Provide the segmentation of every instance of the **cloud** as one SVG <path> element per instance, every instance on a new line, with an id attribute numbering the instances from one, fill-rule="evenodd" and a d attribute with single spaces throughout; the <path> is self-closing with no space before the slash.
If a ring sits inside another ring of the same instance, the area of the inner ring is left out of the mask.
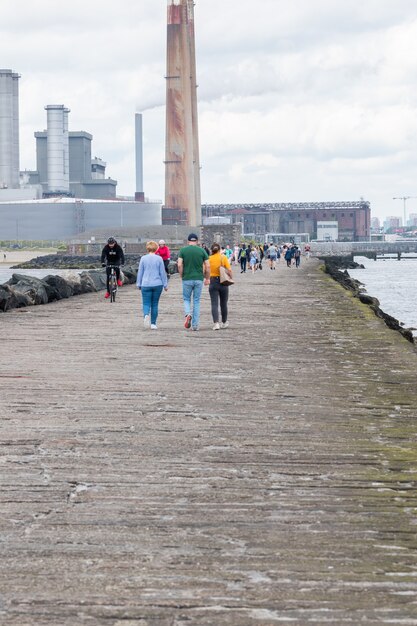
<path id="1" fill-rule="evenodd" d="M 196 0 L 195 11 L 200 138 L 203 201 L 292 201 L 367 197 L 381 215 L 393 213 L 392 195 L 415 195 L 416 158 L 417 7 L 414 0 L 352 0 L 343 3 L 332 0 L 265 0 L 259 5 L 250 0 Z M 153 198 L 163 198 L 164 174 L 166 0 L 87 3 L 75 0 L 68 4 L 47 0 L 25 3 L 3 0 L 0 27 L 0 53 L 3 66 L 20 72 L 21 167 L 35 168 L 34 131 L 46 128 L 45 104 L 62 103 L 70 107 L 70 129 L 93 133 L 93 153 L 107 161 L 107 174 L 119 180 L 118 193 L 126 195 L 134 192 L 134 113 L 143 111 L 145 191 Z"/>

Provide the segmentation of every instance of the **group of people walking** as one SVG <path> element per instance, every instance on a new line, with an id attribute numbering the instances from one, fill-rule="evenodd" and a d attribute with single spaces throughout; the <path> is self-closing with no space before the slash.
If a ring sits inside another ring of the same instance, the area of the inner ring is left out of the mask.
<path id="1" fill-rule="evenodd" d="M 204 247 L 199 246 L 198 237 L 195 233 L 190 233 L 186 245 L 179 251 L 177 264 L 179 274 L 182 280 L 182 290 L 184 309 L 184 327 L 193 331 L 199 331 L 200 315 L 200 303 L 204 284 L 208 286 L 211 302 L 211 309 L 213 321 L 213 331 L 228 327 L 228 293 L 229 287 L 220 281 L 220 267 L 224 267 L 228 276 L 232 281 L 232 271 L 227 255 L 222 253 L 221 246 L 215 242 L 212 246 L 210 255 Z M 156 330 L 159 304 L 159 300 L 163 290 L 168 291 L 168 277 L 162 256 L 158 252 L 161 244 L 151 241 L 146 244 L 147 253 L 140 260 L 136 285 L 142 294 L 143 316 L 144 327 Z"/>
<path id="2" fill-rule="evenodd" d="M 210 250 L 205 246 L 200 246 L 196 233 L 190 233 L 186 245 L 179 250 L 177 265 L 179 274 L 182 280 L 182 291 L 184 310 L 184 328 L 199 331 L 200 315 L 200 304 L 203 287 L 208 285 L 214 331 L 229 327 L 228 308 L 229 285 L 220 279 L 222 266 L 231 282 L 233 278 L 231 266 L 231 262 L 241 267 L 241 273 L 245 273 L 248 265 L 252 273 L 262 268 L 266 261 L 270 270 L 275 270 L 277 264 L 283 256 L 288 267 L 300 267 L 301 249 L 296 244 L 285 244 L 278 246 L 271 242 L 263 245 L 253 245 L 249 244 L 235 245 L 232 250 L 229 245 L 225 248 L 217 243 L 213 243 Z M 160 240 L 159 244 L 154 241 L 148 241 L 146 245 L 147 254 L 142 257 L 139 264 L 136 284 L 142 295 L 143 317 L 144 327 L 156 330 L 161 293 L 168 290 L 170 251 L 164 240 Z M 109 298 L 109 266 L 116 265 L 118 285 L 122 284 L 120 277 L 120 265 L 124 263 L 123 250 L 111 236 L 102 252 L 102 263 L 107 265 L 107 290 L 104 297 Z"/>
<path id="3" fill-rule="evenodd" d="M 287 266 L 290 267 L 294 264 L 298 269 L 301 259 L 301 250 L 296 244 L 284 244 L 280 246 L 271 242 L 260 245 L 243 244 L 240 246 L 235 246 L 232 259 L 236 265 L 240 264 L 241 269 L 241 273 L 246 273 L 248 265 L 252 273 L 259 269 L 262 270 L 264 265 L 265 259 L 268 263 L 268 267 L 272 270 L 276 270 L 276 263 L 280 261 L 281 257 L 285 259 Z"/>

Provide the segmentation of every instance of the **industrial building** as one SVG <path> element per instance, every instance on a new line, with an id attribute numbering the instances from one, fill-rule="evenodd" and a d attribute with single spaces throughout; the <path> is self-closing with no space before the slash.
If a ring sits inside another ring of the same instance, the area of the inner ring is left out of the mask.
<path id="1" fill-rule="evenodd" d="M 140 113 L 135 116 L 136 158 L 136 186 L 135 199 L 116 198 L 117 181 L 106 176 L 106 163 L 101 159 L 91 155 L 92 135 L 84 131 L 70 132 L 68 122 L 70 109 L 62 104 L 50 104 L 45 107 L 47 114 L 47 130 L 34 133 L 36 141 L 36 170 L 19 171 L 19 109 L 18 86 L 19 75 L 11 70 L 0 70 L 0 240 L 57 240 L 75 236 L 87 230 L 105 228 L 111 232 L 114 227 L 136 227 L 161 224 L 161 203 L 145 201 L 143 186 L 142 121 Z"/>
<path id="2" fill-rule="evenodd" d="M 16 73 L 9 69 L 0 69 L 0 189 L 19 189 L 19 83 L 19 74 Z"/>
<path id="3" fill-rule="evenodd" d="M 336 222 L 339 241 L 367 241 L 370 237 L 370 203 L 364 200 L 359 201 L 295 203 L 239 204 L 226 204 L 222 205 L 212 204 L 202 205 L 203 220 L 217 215 L 230 218 L 231 223 L 241 223 L 243 233 L 249 233 L 258 237 L 264 237 L 266 233 L 278 233 L 292 235 L 307 233 L 311 239 L 318 239 L 318 222 Z"/>
<path id="4" fill-rule="evenodd" d="M 109 200 L 79 199 L 62 196 L 54 198 L 26 201 L 16 201 L 4 203 L 0 203 L 0 240 L 60 240 L 99 228 L 108 228 L 111 235 L 114 227 L 127 226 L 161 225 L 161 203 L 128 201 L 124 200 Z"/>
<path id="5" fill-rule="evenodd" d="M 106 163 L 102 160 L 96 157 L 92 160 L 92 135 L 86 131 L 68 132 L 68 115 L 70 110 L 63 105 L 47 105 L 47 130 L 34 133 L 36 141 L 36 157 L 37 169 L 33 171 L 27 171 L 23 173 L 28 179 L 29 185 L 40 185 L 43 197 L 63 195 L 86 199 L 116 199 L 116 191 L 117 181 L 105 177 Z"/>

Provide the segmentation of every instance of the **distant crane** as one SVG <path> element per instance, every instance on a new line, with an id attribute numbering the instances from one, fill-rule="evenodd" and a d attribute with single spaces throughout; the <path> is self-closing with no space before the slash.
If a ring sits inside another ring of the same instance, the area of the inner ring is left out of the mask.
<path id="1" fill-rule="evenodd" d="M 403 226 L 406 227 L 406 202 L 408 199 L 417 198 L 417 196 L 404 196 L 402 197 L 393 197 L 393 199 L 396 199 L 403 200 L 403 204 L 404 220 Z"/>

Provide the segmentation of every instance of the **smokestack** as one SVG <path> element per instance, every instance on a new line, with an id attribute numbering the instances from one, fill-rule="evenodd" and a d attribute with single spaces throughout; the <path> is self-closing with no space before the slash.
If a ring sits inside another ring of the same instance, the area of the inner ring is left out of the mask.
<path id="1" fill-rule="evenodd" d="M 142 121 L 142 114 L 136 113 L 135 116 L 135 151 L 136 173 L 136 183 L 135 200 L 137 201 L 144 202 L 143 175 L 143 144 Z"/>
<path id="2" fill-rule="evenodd" d="M 69 193 L 69 174 L 68 170 L 69 160 L 68 117 L 69 109 L 66 109 L 64 105 L 47 105 L 45 108 L 47 112 L 47 156 L 48 190 L 49 193 Z"/>
<path id="3" fill-rule="evenodd" d="M 64 128 L 63 140 L 64 146 L 64 182 L 65 188 L 69 191 L 69 132 L 68 115 L 71 109 L 65 108 L 64 111 L 64 118 L 63 116 Z"/>
<path id="4" fill-rule="evenodd" d="M 192 226 L 201 225 L 200 173 L 198 139 L 195 48 L 194 17 L 194 0 L 168 0 L 167 39 L 166 143 L 165 174 L 165 204 L 163 208 L 163 224 L 186 224 Z"/>
<path id="5" fill-rule="evenodd" d="M 13 72 L 9 69 L 0 69 L 0 187 L 5 188 L 19 188 L 19 102 L 18 83 L 19 75 Z"/>

